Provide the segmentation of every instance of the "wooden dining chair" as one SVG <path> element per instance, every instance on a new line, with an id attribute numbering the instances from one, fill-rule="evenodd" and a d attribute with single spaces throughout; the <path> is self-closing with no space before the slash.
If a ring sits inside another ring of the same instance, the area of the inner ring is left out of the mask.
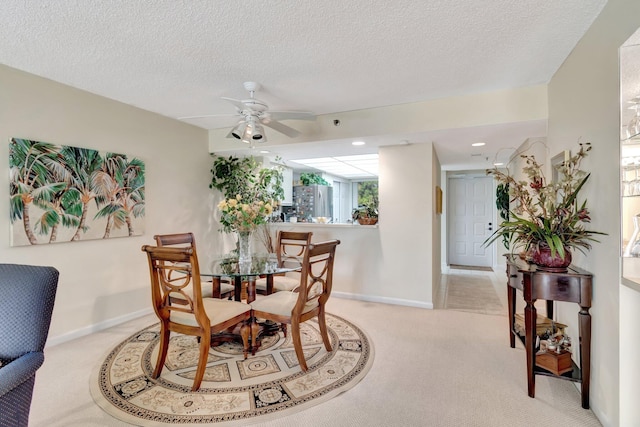
<path id="1" fill-rule="evenodd" d="M 196 251 L 196 246 L 194 234 L 189 232 L 187 233 L 180 233 L 160 235 L 155 235 L 154 238 L 158 247 L 170 246 L 181 247 L 189 247 Z M 235 288 L 229 280 L 219 280 L 219 293 L 221 298 L 233 299 L 235 292 Z M 216 282 L 211 280 L 200 280 L 205 282 L 211 286 L 204 286 L 202 290 L 203 294 L 203 298 L 213 297 L 214 293 L 214 287 Z"/>
<path id="2" fill-rule="evenodd" d="M 313 232 L 292 232 L 279 230 L 277 234 L 277 238 L 276 242 L 278 267 L 282 268 L 287 267 L 296 268 L 300 267 L 307 249 L 311 242 Z M 267 295 L 274 292 L 285 291 L 290 291 L 298 286 L 300 281 L 300 272 L 290 272 L 283 275 L 273 275 L 273 290 L 267 289 L 267 279 L 261 278 L 256 281 L 256 292 L 263 295 Z"/>
<path id="3" fill-rule="evenodd" d="M 257 337 L 258 327 L 256 319 L 270 320 L 280 324 L 285 337 L 287 336 L 287 324 L 291 324 L 291 335 L 297 357 L 302 371 L 308 370 L 302 347 L 300 331 L 300 324 L 317 316 L 321 334 L 325 348 L 328 352 L 332 350 L 327 331 L 325 316 L 325 305 L 331 293 L 334 261 L 336 248 L 340 241 L 335 240 L 311 244 L 307 248 L 303 259 L 301 276 L 298 287 L 288 292 L 276 292 L 259 299 L 251 303 L 253 313 L 252 330 Z"/>
<path id="4" fill-rule="evenodd" d="M 251 306 L 242 302 L 213 298 L 203 298 L 202 293 L 199 266 L 194 248 L 160 247 L 145 245 L 141 249 L 147 253 L 150 272 L 153 306 L 156 314 L 160 321 L 160 343 L 156 366 L 152 374 L 152 378 L 158 378 L 163 368 L 168 350 L 171 331 L 183 334 L 197 336 L 199 341 L 199 356 L 197 369 L 191 391 L 199 390 L 206 367 L 211 341 L 211 334 L 227 330 L 241 323 L 240 334 L 242 339 L 245 360 L 248 354 L 250 329 L 247 323 L 251 317 Z"/>

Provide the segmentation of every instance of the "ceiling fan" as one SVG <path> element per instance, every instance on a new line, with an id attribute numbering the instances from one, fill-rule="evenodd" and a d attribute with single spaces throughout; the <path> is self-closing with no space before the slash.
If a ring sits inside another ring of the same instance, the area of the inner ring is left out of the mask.
<path id="1" fill-rule="evenodd" d="M 279 132 L 289 137 L 295 137 L 300 135 L 300 131 L 279 122 L 279 120 L 315 120 L 316 116 L 312 112 L 294 111 L 269 111 L 268 105 L 264 102 L 254 97 L 255 91 L 260 88 L 260 84 L 255 82 L 244 82 L 244 88 L 250 92 L 250 99 L 239 100 L 225 97 L 220 98 L 229 102 L 235 106 L 237 111 L 236 115 L 241 117 L 237 124 L 234 126 L 227 136 L 229 138 L 233 137 L 246 143 L 259 142 L 265 143 L 267 139 L 264 132 L 263 125 Z M 200 115 L 198 116 L 179 117 L 179 119 L 191 119 L 221 116 L 219 115 Z"/>

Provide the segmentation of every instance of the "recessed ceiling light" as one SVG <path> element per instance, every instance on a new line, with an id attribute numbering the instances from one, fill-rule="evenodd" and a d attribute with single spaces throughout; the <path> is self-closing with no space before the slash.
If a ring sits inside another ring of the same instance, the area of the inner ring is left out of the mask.
<path id="1" fill-rule="evenodd" d="M 472 146 L 476 147 L 483 146 L 486 144 L 483 142 L 476 142 L 478 143 L 473 143 Z"/>
<path id="2" fill-rule="evenodd" d="M 356 146 L 360 146 L 365 145 L 365 142 L 363 141 L 356 141 L 352 142 L 352 145 Z"/>
<path id="3" fill-rule="evenodd" d="M 492 164 L 495 166 L 501 166 L 505 164 L 501 162 L 500 162 L 496 162 Z"/>
<path id="4" fill-rule="evenodd" d="M 260 150 L 261 155 L 262 154 L 266 154 L 270 152 L 267 150 Z"/>

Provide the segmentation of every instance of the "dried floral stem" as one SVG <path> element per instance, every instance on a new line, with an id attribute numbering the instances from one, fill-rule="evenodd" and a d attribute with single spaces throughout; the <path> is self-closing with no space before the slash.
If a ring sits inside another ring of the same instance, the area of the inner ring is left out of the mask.
<path id="1" fill-rule="evenodd" d="M 542 171 L 543 166 L 531 155 L 520 155 L 526 161 L 522 170 L 529 180 L 516 181 L 507 169 L 506 173 L 496 168 L 486 171 L 501 183 L 509 186 L 510 200 L 509 218 L 505 219 L 494 233 L 485 243 L 486 246 L 499 238 L 503 239 L 512 250 L 522 247 L 527 251 L 532 247 L 549 246 L 553 255 L 558 254 L 563 257 L 566 248 L 591 249 L 591 241 L 598 241 L 592 236 L 603 233 L 585 229 L 584 224 L 590 222 L 589 212 L 586 207 L 586 199 L 581 205 L 578 201 L 578 194 L 590 175 L 580 169 L 581 161 L 591 149 L 591 144 L 581 144 L 578 152 L 557 168 L 560 179 L 558 182 L 548 182 Z"/>

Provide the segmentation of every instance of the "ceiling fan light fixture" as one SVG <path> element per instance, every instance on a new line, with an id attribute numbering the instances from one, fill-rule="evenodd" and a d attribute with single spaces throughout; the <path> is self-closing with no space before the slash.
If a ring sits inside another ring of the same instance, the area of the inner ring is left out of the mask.
<path id="1" fill-rule="evenodd" d="M 253 119 L 254 118 L 249 117 L 246 122 L 246 126 L 244 128 L 241 139 L 243 142 L 248 143 L 252 142 L 255 134 L 255 123 Z"/>
<path id="2" fill-rule="evenodd" d="M 251 116 L 245 120 L 245 124 L 246 123 L 242 129 L 242 133 L 238 133 L 238 136 L 236 136 L 235 129 L 232 131 L 232 135 L 246 143 L 257 142 L 263 143 L 266 142 L 266 136 L 264 132 L 264 128 L 262 126 L 255 117 Z"/>
<path id="3" fill-rule="evenodd" d="M 242 139 L 244 132 L 245 134 L 246 124 L 243 122 L 245 121 L 241 121 L 232 129 L 231 134 L 234 138 L 238 139 Z"/>
<path id="4" fill-rule="evenodd" d="M 247 125 L 245 128 L 241 139 L 242 141 L 243 142 L 248 144 L 249 143 L 252 141 L 251 136 L 250 127 Z"/>
<path id="5" fill-rule="evenodd" d="M 259 124 L 254 124 L 254 131 L 252 135 L 252 139 L 255 141 L 262 143 L 266 142 L 266 135 L 265 135 L 263 127 Z"/>
<path id="6" fill-rule="evenodd" d="M 254 97 L 255 91 L 261 87 L 257 82 L 244 82 L 244 88 L 250 92 L 250 98 L 244 100 L 222 97 L 222 99 L 229 102 L 235 106 L 237 115 L 242 117 L 231 130 L 227 135 L 228 138 L 233 138 L 241 140 L 246 143 L 250 144 L 254 142 L 265 143 L 267 140 L 263 125 L 284 135 L 291 138 L 295 138 L 300 135 L 300 131 L 280 122 L 280 120 L 315 120 L 316 116 L 312 112 L 298 111 L 270 111 L 268 105 L 264 102 L 259 100 Z M 181 117 L 185 119 L 211 117 L 219 116 L 221 115 L 204 115 L 200 116 Z"/>

